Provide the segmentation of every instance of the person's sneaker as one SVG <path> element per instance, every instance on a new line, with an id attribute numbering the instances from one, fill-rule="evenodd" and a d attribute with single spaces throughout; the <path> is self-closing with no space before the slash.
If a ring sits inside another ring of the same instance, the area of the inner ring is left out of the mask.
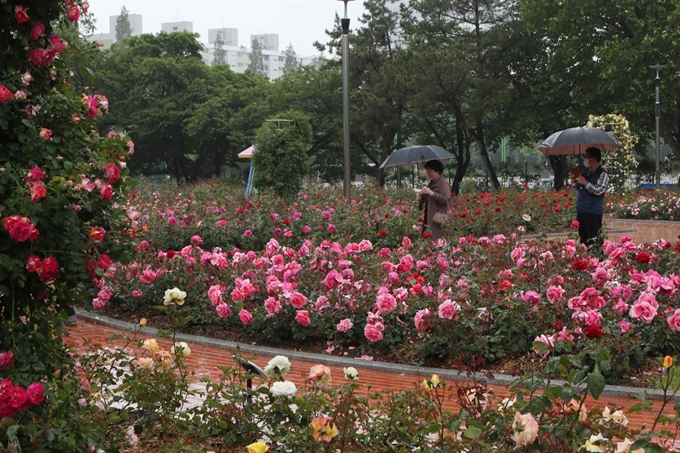
<path id="1" fill-rule="evenodd" d="M 65 324 L 68 326 L 72 326 L 77 325 L 77 319 L 75 313 L 74 315 L 70 315 L 67 319 Z"/>

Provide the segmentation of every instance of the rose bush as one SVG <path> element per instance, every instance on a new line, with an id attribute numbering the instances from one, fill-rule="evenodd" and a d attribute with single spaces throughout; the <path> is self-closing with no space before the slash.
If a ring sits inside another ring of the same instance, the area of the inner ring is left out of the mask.
<path id="1" fill-rule="evenodd" d="M 177 249 L 161 248 L 168 244 L 148 225 L 159 220 L 141 210 L 144 188 L 134 196 L 138 254 L 131 264 L 117 266 L 107 298 L 115 307 L 124 306 L 146 316 L 163 301 L 156 296 L 167 288 L 183 288 L 187 302 L 176 308 L 188 325 L 213 324 L 246 334 L 255 342 L 326 344 L 330 354 L 398 356 L 413 363 L 438 365 L 448 363 L 487 366 L 531 353 L 536 339 L 550 346 L 564 340 L 576 342 L 586 370 L 596 370 L 611 383 L 649 358 L 676 352 L 679 318 L 673 314 L 680 281 L 676 273 L 679 246 L 663 239 L 654 244 L 636 244 L 625 237 L 617 242 L 606 241 L 601 258 L 589 255 L 574 239 L 551 241 L 537 239 L 523 240 L 521 235 L 453 236 L 450 242 L 431 243 L 417 238 L 404 237 L 396 247 L 379 247 L 380 236 L 358 241 L 328 233 L 327 226 L 341 215 L 330 198 L 319 213 L 322 198 L 318 192 L 294 204 L 292 216 L 282 204 L 275 212 L 251 214 L 250 220 L 263 219 L 274 236 L 259 249 L 233 247 L 225 236 L 225 247 L 207 246 L 201 234 L 211 234 L 214 197 L 207 198 L 206 220 L 182 214 L 183 210 L 169 208 L 176 200 L 164 201 L 156 190 L 154 209 L 182 220 L 171 228 L 187 241 Z M 515 193 L 471 197 L 466 208 L 461 198 L 454 212 L 474 212 L 479 209 L 510 214 L 511 232 L 532 223 L 568 222 L 573 200 L 568 193 Z M 295 229 L 295 212 L 311 211 L 318 214 L 320 237 L 304 236 L 299 228 L 290 236 L 275 234 L 277 222 Z M 357 218 L 376 216 L 377 205 L 357 203 L 352 214 L 340 223 L 358 224 Z M 224 228 L 242 229 L 238 224 L 240 204 L 234 204 L 234 222 L 226 222 Z M 199 185 L 185 188 L 190 192 L 216 189 L 212 182 L 207 189 Z M 191 197 L 192 211 L 200 212 L 200 197 Z M 546 358 L 561 354 L 558 350 L 545 350 Z M 254 212 L 263 199 L 254 199 Z M 369 214 L 360 210 L 370 206 Z"/>
<path id="2" fill-rule="evenodd" d="M 77 29 L 82 14 L 87 13 L 88 1 L 25 0 L 0 3 L 0 47 L 2 54 L 0 73 L 0 332 L 0 351 L 13 353 L 12 365 L 0 369 L 0 377 L 12 382 L 15 397 L 24 388 L 42 384 L 45 401 L 9 415 L 4 407 L 0 444 L 25 446 L 27 451 L 41 451 L 48 444 L 57 450 L 72 451 L 85 448 L 98 435 L 96 430 L 89 431 L 87 419 L 67 395 L 70 384 L 78 386 L 73 369 L 74 363 L 60 340 L 65 312 L 64 307 L 92 298 L 90 291 L 102 288 L 113 263 L 119 261 L 126 248 L 123 223 L 124 213 L 116 207 L 124 200 L 127 175 L 126 158 L 134 150 L 132 141 L 122 133 L 99 134 L 95 121 L 109 108 L 106 98 L 89 92 L 77 83 L 72 67 L 89 65 L 83 58 L 96 46 L 80 43 Z M 74 430 L 64 429 L 70 418 L 58 416 L 66 409 L 71 411 Z"/>

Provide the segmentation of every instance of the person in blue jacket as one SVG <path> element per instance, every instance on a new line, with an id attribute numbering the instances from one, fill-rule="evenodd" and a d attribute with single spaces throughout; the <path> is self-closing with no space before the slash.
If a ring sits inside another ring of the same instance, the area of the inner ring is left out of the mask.
<path id="1" fill-rule="evenodd" d="M 604 196 L 610 181 L 609 175 L 601 165 L 601 151 L 597 148 L 591 147 L 586 149 L 583 162 L 585 168 L 577 177 L 574 173 L 571 176 L 574 186 L 578 191 L 576 203 L 577 220 L 579 224 L 579 234 L 581 243 L 586 245 L 589 249 L 594 245 L 599 245 L 598 236 L 602 226 Z"/>

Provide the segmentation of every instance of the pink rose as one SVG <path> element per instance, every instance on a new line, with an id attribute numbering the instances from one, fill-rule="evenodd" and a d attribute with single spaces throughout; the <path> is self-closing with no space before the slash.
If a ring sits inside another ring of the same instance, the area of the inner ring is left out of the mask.
<path id="1" fill-rule="evenodd" d="M 668 326 L 669 324 L 670 329 L 676 331 L 680 331 L 680 309 L 676 309 L 672 315 L 667 318 Z"/>
<path id="2" fill-rule="evenodd" d="M 639 319 L 646 324 L 650 324 L 653 320 L 657 313 L 657 308 L 653 306 L 647 301 L 639 302 L 641 301 L 636 301 L 629 311 L 629 316 L 633 319 Z"/>
<path id="3" fill-rule="evenodd" d="M 265 301 L 264 305 L 266 310 L 267 310 L 268 316 L 272 316 L 276 314 L 280 311 L 282 307 L 279 301 L 273 297 L 269 296 Z"/>
<path id="4" fill-rule="evenodd" d="M 395 310 L 397 306 L 396 300 L 394 296 L 388 293 L 378 294 L 376 301 L 376 306 L 381 313 L 389 313 Z"/>
<path id="5" fill-rule="evenodd" d="M 514 432 L 512 438 L 518 446 L 527 445 L 533 443 L 537 436 L 539 429 L 538 423 L 531 413 L 523 414 L 516 412 L 512 426 Z"/>
<path id="6" fill-rule="evenodd" d="M 459 316 L 460 308 L 459 304 L 456 303 L 449 300 L 445 300 L 439 307 L 438 312 L 439 317 L 444 319 L 453 320 L 457 320 Z"/>
<path id="7" fill-rule="evenodd" d="M 231 310 L 228 305 L 224 303 L 220 303 L 220 304 L 216 306 L 216 311 L 219 317 L 223 319 L 229 317 L 231 314 Z M 243 318 L 241 318 L 241 319 L 243 323 Z"/>
<path id="8" fill-rule="evenodd" d="M 208 290 L 208 297 L 211 302 L 212 306 L 215 307 L 221 303 L 222 303 L 222 297 L 224 289 L 221 285 L 212 285 Z"/>
<path id="9" fill-rule="evenodd" d="M 381 324 L 367 324 L 364 329 L 364 334 L 367 339 L 372 342 L 377 342 L 383 339 L 383 334 L 382 332 L 385 327 Z"/>
<path id="10" fill-rule="evenodd" d="M 245 309 L 241 309 L 239 313 L 239 317 L 241 321 L 244 325 L 247 325 L 253 321 L 253 318 L 251 314 Z"/>
<path id="11" fill-rule="evenodd" d="M 291 306 L 292 305 L 297 309 L 301 309 L 307 302 L 307 298 L 303 295 L 300 293 L 296 291 L 295 291 L 291 294 L 290 299 Z"/>
<path id="12" fill-rule="evenodd" d="M 311 322 L 308 311 L 306 310 L 298 310 L 295 319 L 297 323 L 303 326 L 308 326 Z"/>
<path id="13" fill-rule="evenodd" d="M 253 234 L 251 230 L 250 229 L 246 229 L 244 232 L 244 236 L 248 238 L 252 237 Z"/>
<path id="14" fill-rule="evenodd" d="M 547 289 L 546 296 L 547 298 L 550 303 L 554 303 L 561 299 L 564 296 L 565 292 L 560 286 L 551 286 Z"/>
<path id="15" fill-rule="evenodd" d="M 430 312 L 428 308 L 422 309 L 417 312 L 415 316 L 414 321 L 417 330 L 427 330 L 430 326 Z"/>
<path id="16" fill-rule="evenodd" d="M 352 322 L 349 318 L 345 318 L 338 323 L 336 327 L 338 331 L 345 333 L 349 331 L 353 326 Z"/>

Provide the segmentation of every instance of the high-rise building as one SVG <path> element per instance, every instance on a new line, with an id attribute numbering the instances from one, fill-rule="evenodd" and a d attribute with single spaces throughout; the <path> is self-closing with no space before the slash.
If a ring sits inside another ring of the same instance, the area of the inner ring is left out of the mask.
<path id="1" fill-rule="evenodd" d="M 238 29 L 234 28 L 222 28 L 218 29 L 208 29 L 208 43 L 213 44 L 219 35 L 224 46 L 238 46 Z"/>
<path id="2" fill-rule="evenodd" d="M 257 34 L 255 35 L 251 35 L 249 44 L 252 45 L 252 41 L 255 39 L 259 41 L 263 48 L 263 50 L 268 50 L 278 52 L 279 50 L 279 34 Z"/>
<path id="3" fill-rule="evenodd" d="M 162 23 L 161 25 L 161 29 L 163 32 L 170 33 L 176 32 L 185 31 L 193 33 L 193 23 L 189 21 L 182 21 L 178 22 Z"/>

